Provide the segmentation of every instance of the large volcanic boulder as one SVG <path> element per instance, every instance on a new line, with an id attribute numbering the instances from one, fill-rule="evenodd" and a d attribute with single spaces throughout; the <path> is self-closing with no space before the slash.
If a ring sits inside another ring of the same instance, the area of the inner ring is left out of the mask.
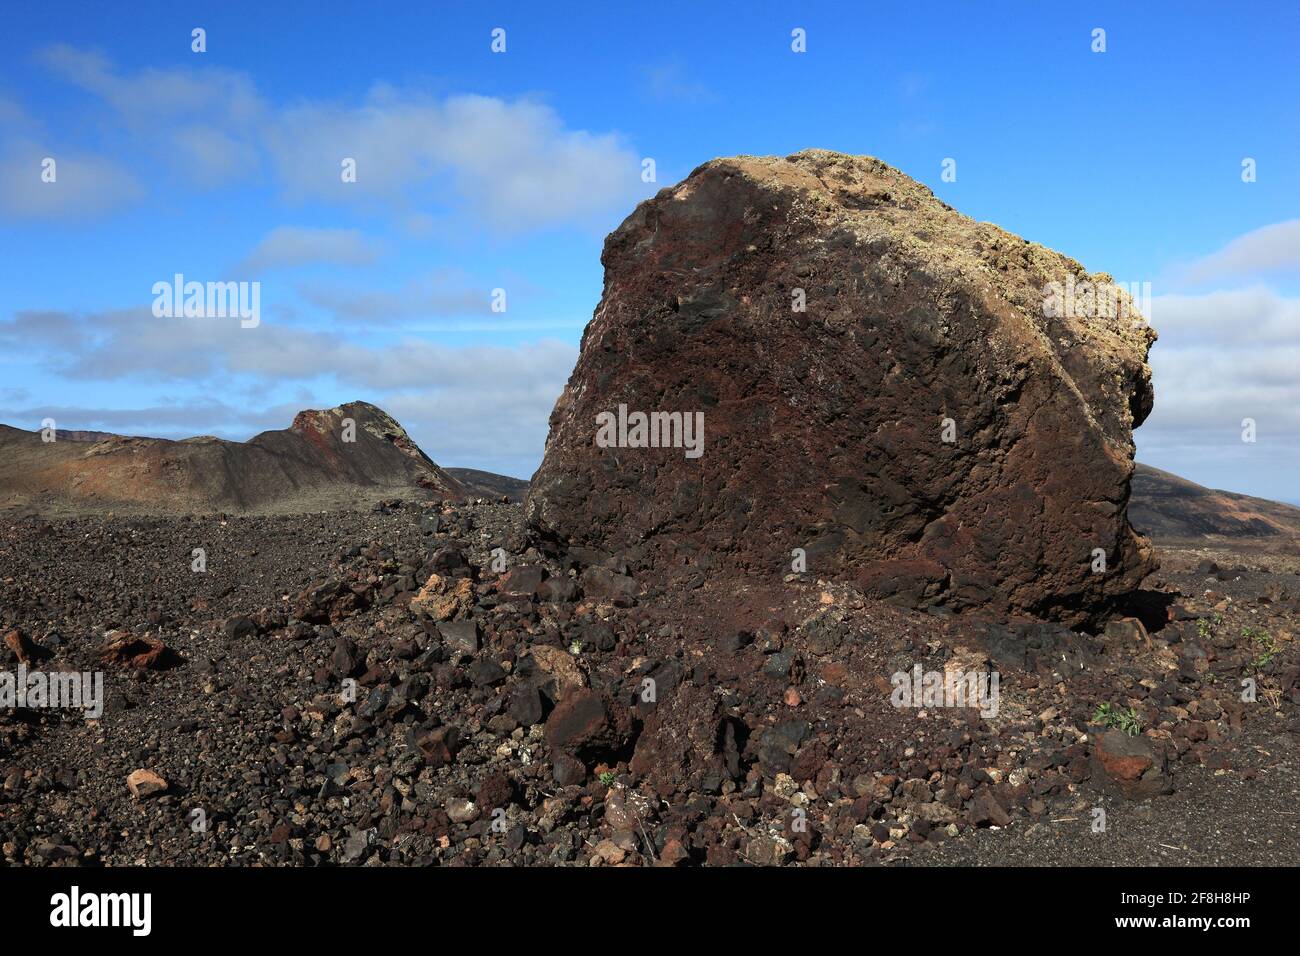
<path id="1" fill-rule="evenodd" d="M 529 522 L 540 541 L 598 549 L 644 569 L 791 571 L 793 549 L 804 548 L 810 574 L 859 580 L 869 594 L 957 608 L 981 606 L 1081 621 L 1116 595 L 1130 590 L 1153 568 L 1152 550 L 1126 520 L 1133 451 L 1131 431 L 1150 413 L 1153 397 L 1146 355 L 1156 336 L 1122 291 L 1109 311 L 1082 293 L 1110 282 L 1060 254 L 955 212 L 923 186 L 875 159 L 811 150 L 789 156 L 716 159 L 639 206 L 605 242 L 605 293 L 583 337 L 579 362 L 552 414 L 546 452 L 526 503 Z M 682 412 L 685 425 L 702 413 L 705 440 L 692 446 L 666 417 L 639 428 L 637 413 Z"/>

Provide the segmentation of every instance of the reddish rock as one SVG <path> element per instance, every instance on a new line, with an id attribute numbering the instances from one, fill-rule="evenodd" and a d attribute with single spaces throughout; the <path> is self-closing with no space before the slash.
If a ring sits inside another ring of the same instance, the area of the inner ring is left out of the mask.
<path id="1" fill-rule="evenodd" d="M 1102 734 L 1095 742 L 1093 753 L 1094 777 L 1101 786 L 1128 799 L 1139 800 L 1171 792 L 1172 782 L 1167 770 L 1167 759 L 1163 745 L 1144 736 L 1130 736 L 1116 729 L 1111 729 Z"/>
<path id="2" fill-rule="evenodd" d="M 127 778 L 127 785 L 133 797 L 137 799 L 142 799 L 166 792 L 170 788 L 168 783 L 160 774 L 148 769 L 136 769 Z"/>
<path id="3" fill-rule="evenodd" d="M 460 746 L 460 734 L 455 726 L 442 726 L 431 730 L 419 737 L 417 743 L 429 767 L 437 769 L 451 762 Z"/>
<path id="4" fill-rule="evenodd" d="M 632 774 L 643 777 L 658 793 L 667 794 L 688 789 L 693 781 L 697 789 L 704 774 L 733 775 L 732 770 L 738 772 L 738 756 L 735 752 L 734 736 L 728 738 L 723 725 L 723 714 L 717 696 L 708 689 L 687 683 L 671 695 L 660 699 L 648 713 L 629 765 Z M 726 748 L 730 740 L 732 771 L 727 766 Z"/>
<path id="5" fill-rule="evenodd" d="M 514 786 L 509 777 L 503 773 L 491 773 L 481 781 L 476 792 L 476 802 L 487 811 L 508 806 L 514 798 Z"/>
<path id="6" fill-rule="evenodd" d="M 100 652 L 100 660 L 107 664 L 114 664 L 141 670 L 148 669 L 163 669 L 171 660 L 171 652 L 164 642 L 150 635 L 136 636 L 124 631 L 114 631 L 109 633 Z"/>
<path id="7" fill-rule="evenodd" d="M 6 633 L 4 637 L 5 646 L 13 653 L 19 663 L 25 665 L 32 663 L 38 652 L 37 648 L 23 632 L 15 629 Z"/>
<path id="8" fill-rule="evenodd" d="M 603 694 L 586 688 L 576 688 L 559 702 L 546 720 L 544 731 L 547 743 L 554 751 L 583 757 L 600 755 L 619 749 L 629 742 L 631 731 L 631 719 L 626 709 L 616 705 Z"/>
<path id="9" fill-rule="evenodd" d="M 825 744 L 818 740 L 798 750 L 791 764 L 790 774 L 794 780 L 800 783 L 815 779 L 828 756 Z"/>
<path id="10" fill-rule="evenodd" d="M 336 677 L 343 678 L 354 675 L 362 661 L 358 647 L 351 639 L 343 635 L 339 635 L 336 639 L 335 646 L 330 658 L 331 670 Z"/>
<path id="11" fill-rule="evenodd" d="M 1154 566 L 1153 551 L 1126 519 L 1133 450 L 1132 429 L 1147 416 L 1154 400 L 1146 354 L 1155 335 L 1122 292 L 1114 314 L 1102 314 L 1070 291 L 1109 282 L 1060 254 L 959 214 L 906 176 L 874 159 L 813 150 L 790 156 L 716 159 L 638 207 L 604 244 L 605 293 L 584 335 L 579 362 L 552 414 L 545 458 L 531 485 L 526 514 L 537 539 L 550 546 L 620 555 L 634 568 L 680 568 L 706 553 L 716 569 L 788 573 L 792 548 L 805 548 L 809 573 L 861 581 L 873 594 L 907 603 L 988 606 L 1081 622 L 1093 617 L 1110 597 L 1131 591 Z M 704 444 L 687 446 L 684 431 L 665 418 L 641 445 L 631 417 L 619 448 L 598 445 L 598 414 L 618 415 L 701 412 Z M 1094 573 L 1094 549 L 1105 553 L 1105 570 Z"/>
<path id="12" fill-rule="evenodd" d="M 689 853 L 677 839 L 669 839 L 660 854 L 656 866 L 671 867 L 682 865 L 689 860 Z"/>

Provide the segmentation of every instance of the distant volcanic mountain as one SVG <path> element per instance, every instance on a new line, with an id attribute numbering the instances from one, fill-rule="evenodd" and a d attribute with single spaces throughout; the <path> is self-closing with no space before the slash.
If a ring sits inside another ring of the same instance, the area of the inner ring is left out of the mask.
<path id="1" fill-rule="evenodd" d="M 528 481 L 474 469 L 464 468 L 448 468 L 443 469 L 459 482 L 469 496 L 491 499 L 508 498 L 511 502 L 521 503 L 525 500 L 529 486 Z"/>
<path id="2" fill-rule="evenodd" d="M 1210 536 L 1233 538 L 1270 538 L 1300 535 L 1300 508 L 1267 500 L 1204 487 L 1172 474 L 1149 466 L 1137 464 L 1132 483 L 1132 496 L 1129 506 L 1130 519 L 1136 529 L 1158 541 L 1182 541 Z"/>
<path id="3" fill-rule="evenodd" d="M 0 425 L 0 505 L 62 506 L 76 511 L 109 508 L 141 512 L 183 512 L 285 510 L 321 510 L 384 496 L 460 498 L 465 494 L 460 484 L 419 449 L 399 423 L 373 404 L 353 402 L 332 409 L 300 411 L 288 429 L 264 432 L 243 443 L 202 436 L 178 441 L 71 431 L 55 432 L 53 441 L 44 441 L 41 434 Z"/>

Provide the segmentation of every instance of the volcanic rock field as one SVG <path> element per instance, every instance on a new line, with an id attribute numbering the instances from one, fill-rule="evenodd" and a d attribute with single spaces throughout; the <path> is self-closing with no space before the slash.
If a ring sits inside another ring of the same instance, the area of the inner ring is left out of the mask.
<path id="1" fill-rule="evenodd" d="M 532 482 L 437 465 L 388 414 L 365 402 L 301 413 L 289 428 L 240 443 L 0 430 L 0 647 L 5 671 L 102 673 L 102 712 L 0 701 L 0 857 L 7 865 L 672 866 L 990 863 L 1268 864 L 1294 860 L 1298 836 L 1276 821 L 1297 796 L 1300 666 L 1293 630 L 1300 594 L 1297 509 L 1207 489 L 1134 464 L 1133 433 L 1158 400 L 1145 359 L 1156 334 L 1126 298 L 1110 314 L 1055 314 L 1041 303 L 1045 286 L 1110 281 L 1061 254 L 962 215 L 878 159 L 810 150 L 789 156 L 716 159 L 639 206 L 604 244 L 605 286 Z M 977 703 L 913 692 L 928 686 L 997 689 Z M 621 418 L 611 441 L 597 439 L 603 414 Z"/>

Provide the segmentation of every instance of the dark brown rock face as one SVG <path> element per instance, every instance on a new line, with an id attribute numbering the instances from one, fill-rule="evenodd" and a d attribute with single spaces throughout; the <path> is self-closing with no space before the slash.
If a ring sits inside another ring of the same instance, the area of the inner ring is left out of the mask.
<path id="1" fill-rule="evenodd" d="M 802 548 L 811 574 L 856 579 L 874 596 L 958 608 L 980 606 L 1081 620 L 1112 596 L 1129 591 L 1153 568 L 1152 551 L 1126 520 L 1135 428 L 1154 401 L 1146 355 L 1155 335 L 1125 294 L 1067 257 L 956 212 L 911 179 L 875 159 L 808 150 L 786 158 L 737 157 L 712 161 L 642 205 L 605 241 L 605 293 L 584 335 L 579 362 L 553 413 L 545 457 L 526 503 L 530 525 L 541 539 L 616 553 L 633 568 L 790 572 L 793 550 Z M 636 413 L 683 413 L 638 424 Z"/>

